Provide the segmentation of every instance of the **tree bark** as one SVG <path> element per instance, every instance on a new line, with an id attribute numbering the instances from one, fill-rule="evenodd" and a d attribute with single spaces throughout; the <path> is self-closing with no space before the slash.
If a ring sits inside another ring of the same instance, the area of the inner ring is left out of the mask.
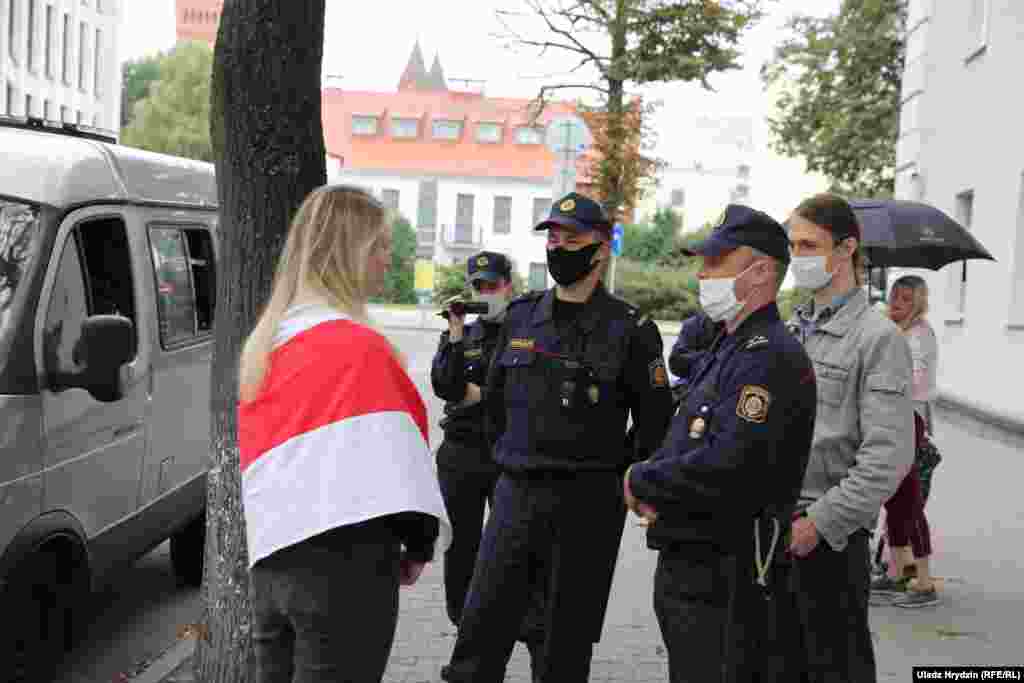
<path id="1" fill-rule="evenodd" d="M 623 138 L 624 134 L 624 80 L 621 74 L 622 64 L 627 52 L 627 0 L 615 0 L 615 15 L 611 25 L 612 52 L 607 81 L 608 88 L 607 105 L 607 134 L 609 141 L 609 153 L 605 163 L 610 164 L 610 172 L 607 176 L 608 180 L 607 194 L 604 199 L 604 208 L 613 221 L 620 220 L 625 193 L 623 188 L 624 162 Z"/>
<path id="2" fill-rule="evenodd" d="M 204 683 L 240 683 L 248 680 L 251 655 L 248 560 L 242 508 L 237 436 L 237 365 L 241 346 L 268 297 L 277 260 L 292 215 L 308 192 L 326 181 L 320 78 L 323 52 L 325 0 L 282 2 L 275 0 L 228 0 L 224 6 L 214 53 L 210 121 L 220 202 L 218 295 L 211 387 L 212 468 L 209 475 L 203 613 L 195 661 L 196 678 Z"/>

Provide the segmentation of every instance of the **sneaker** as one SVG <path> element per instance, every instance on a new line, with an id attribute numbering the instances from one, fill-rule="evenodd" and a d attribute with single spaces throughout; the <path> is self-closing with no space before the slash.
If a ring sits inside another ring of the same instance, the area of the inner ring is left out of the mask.
<path id="1" fill-rule="evenodd" d="M 873 580 L 870 587 L 873 594 L 885 594 L 890 595 L 894 594 L 901 595 L 907 593 L 910 577 L 904 577 L 895 579 L 886 575 Z"/>
<path id="2" fill-rule="evenodd" d="M 932 588 L 927 590 L 907 590 L 903 596 L 893 601 L 892 605 L 897 607 L 908 608 L 915 608 L 936 605 L 939 601 L 936 590 Z"/>

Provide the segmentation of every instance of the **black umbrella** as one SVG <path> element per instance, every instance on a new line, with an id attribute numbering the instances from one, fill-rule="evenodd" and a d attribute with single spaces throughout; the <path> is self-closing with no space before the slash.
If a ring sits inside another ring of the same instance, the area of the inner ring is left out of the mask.
<path id="1" fill-rule="evenodd" d="M 976 259 L 996 260 L 963 226 L 938 209 L 923 203 L 899 200 L 854 200 L 850 203 L 862 226 L 862 243 L 871 267 L 899 267 L 938 270 L 952 262 Z"/>

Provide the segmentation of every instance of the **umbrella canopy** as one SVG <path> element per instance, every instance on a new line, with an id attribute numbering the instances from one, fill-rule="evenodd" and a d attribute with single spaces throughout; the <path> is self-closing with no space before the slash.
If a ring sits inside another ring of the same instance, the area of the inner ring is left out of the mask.
<path id="1" fill-rule="evenodd" d="M 963 226 L 938 209 L 923 203 L 899 200 L 852 200 L 850 204 L 858 218 L 862 229 L 862 243 L 871 267 L 900 267 L 938 270 L 952 262 L 974 259 L 996 260 Z"/>

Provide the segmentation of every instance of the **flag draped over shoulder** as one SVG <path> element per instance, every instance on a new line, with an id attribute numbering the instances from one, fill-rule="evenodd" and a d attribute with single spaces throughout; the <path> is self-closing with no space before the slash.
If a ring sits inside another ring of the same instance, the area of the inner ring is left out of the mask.
<path id="1" fill-rule="evenodd" d="M 240 467 L 250 566 L 274 552 L 331 529 L 394 513 L 415 511 L 439 518 L 441 551 L 450 545 L 451 531 L 431 459 L 426 408 L 415 386 L 395 357 L 387 340 L 375 331 L 326 306 L 293 308 L 279 327 L 262 390 L 255 400 L 239 405 Z"/>

